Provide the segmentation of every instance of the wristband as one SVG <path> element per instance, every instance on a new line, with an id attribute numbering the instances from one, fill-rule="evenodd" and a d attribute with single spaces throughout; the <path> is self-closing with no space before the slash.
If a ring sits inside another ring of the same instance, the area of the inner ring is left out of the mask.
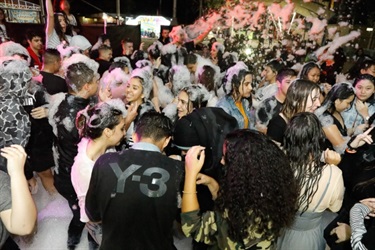
<path id="1" fill-rule="evenodd" d="M 350 151 L 356 150 L 352 147 L 351 148 L 351 143 L 355 140 L 356 136 L 355 136 L 351 137 L 352 138 L 348 141 L 347 145 L 347 149 Z"/>
<path id="2" fill-rule="evenodd" d="M 182 191 L 183 194 L 197 194 L 197 190 L 196 192 L 188 192 Z"/>

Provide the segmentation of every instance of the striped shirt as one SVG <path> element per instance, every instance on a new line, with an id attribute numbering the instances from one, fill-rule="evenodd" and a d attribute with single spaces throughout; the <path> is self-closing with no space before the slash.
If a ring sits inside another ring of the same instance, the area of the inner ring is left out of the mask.
<path id="1" fill-rule="evenodd" d="M 365 205 L 360 203 L 356 203 L 352 208 L 350 211 L 350 225 L 352 230 L 351 241 L 351 245 L 353 250 L 367 250 L 366 246 L 361 242 L 363 236 L 367 231 L 364 225 L 364 219 L 367 214 L 370 213 L 370 208 Z"/>

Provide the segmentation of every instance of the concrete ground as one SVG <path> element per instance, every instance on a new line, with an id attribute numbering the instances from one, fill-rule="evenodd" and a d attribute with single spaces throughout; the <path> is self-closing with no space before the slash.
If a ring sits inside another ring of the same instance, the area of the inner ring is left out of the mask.
<path id="1" fill-rule="evenodd" d="M 37 178 L 38 182 L 38 192 L 33 197 L 38 209 L 38 213 L 37 230 L 33 236 L 21 237 L 15 238 L 16 243 L 17 242 L 21 249 L 34 250 L 66 250 L 67 231 L 69 223 L 72 217 L 72 215 L 67 202 L 61 195 L 57 194 L 52 197 L 44 190 L 39 178 Z M 176 234 L 175 241 L 175 245 L 178 250 L 191 250 L 191 239 L 187 238 L 180 234 Z M 80 244 L 75 248 L 78 250 L 84 250 L 88 249 L 87 232 L 85 228 L 82 235 Z"/>

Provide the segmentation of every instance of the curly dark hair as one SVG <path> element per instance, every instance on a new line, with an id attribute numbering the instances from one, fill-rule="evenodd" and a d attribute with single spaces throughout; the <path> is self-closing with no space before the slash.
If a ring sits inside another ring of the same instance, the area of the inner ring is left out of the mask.
<path id="1" fill-rule="evenodd" d="M 261 234 L 268 240 L 275 240 L 278 236 L 281 229 L 287 227 L 293 222 L 296 211 L 297 195 L 298 197 L 297 186 L 289 162 L 285 154 L 268 137 L 257 131 L 245 129 L 237 130 L 227 135 L 225 142 L 225 173 L 221 183 L 221 188 L 219 192 L 216 205 L 218 210 L 228 222 L 228 229 L 229 237 L 233 240 L 240 243 L 247 238 L 252 237 L 249 232 Z"/>
<path id="2" fill-rule="evenodd" d="M 299 210 L 303 213 L 307 210 L 310 203 L 318 188 L 317 184 L 320 180 L 323 168 L 323 164 L 320 160 L 325 137 L 321 124 L 317 117 L 313 113 L 303 112 L 292 117 L 284 134 L 284 148 L 289 160 L 297 181 L 300 195 L 298 201 Z"/>
<path id="3" fill-rule="evenodd" d="M 83 110 L 79 112 L 76 117 L 76 126 L 78 130 L 81 137 L 87 137 L 93 140 L 99 138 L 102 134 L 105 128 L 112 129 L 120 123 L 123 116 L 122 111 L 115 107 L 107 103 L 103 102 L 92 106 L 88 106 Z"/>

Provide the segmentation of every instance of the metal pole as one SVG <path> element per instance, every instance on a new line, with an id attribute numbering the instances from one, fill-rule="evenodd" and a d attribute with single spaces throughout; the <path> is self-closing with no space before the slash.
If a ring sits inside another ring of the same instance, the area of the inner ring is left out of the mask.
<path id="1" fill-rule="evenodd" d="M 171 23 L 172 26 L 174 26 L 178 24 L 176 16 L 177 2 L 177 0 L 173 0 L 173 17 Z"/>
<path id="2" fill-rule="evenodd" d="M 120 11 L 121 13 L 120 6 L 120 0 L 116 0 L 116 13 L 119 18 L 120 16 Z"/>
<path id="3" fill-rule="evenodd" d="M 120 19 L 121 15 L 120 4 L 120 0 L 116 0 L 116 9 L 117 21 L 117 25 L 120 25 L 121 20 Z M 126 20 L 125 21 L 126 23 Z"/>
<path id="4" fill-rule="evenodd" d="M 45 11 L 44 4 L 44 0 L 39 0 L 40 5 L 41 9 L 41 22 L 44 23 L 45 23 Z"/>

